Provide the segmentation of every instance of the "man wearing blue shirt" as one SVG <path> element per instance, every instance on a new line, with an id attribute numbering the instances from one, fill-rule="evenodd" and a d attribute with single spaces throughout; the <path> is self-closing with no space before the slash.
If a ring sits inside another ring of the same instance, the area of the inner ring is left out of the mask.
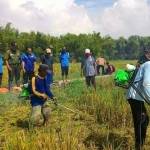
<path id="1" fill-rule="evenodd" d="M 34 75 L 34 71 L 35 67 L 36 57 L 32 51 L 32 48 L 27 48 L 27 49 L 26 53 L 23 54 L 21 60 L 22 58 L 22 62 L 23 74 L 23 81 L 24 85 L 26 82 L 27 84 L 29 80 L 31 80 Z"/>
<path id="2" fill-rule="evenodd" d="M 0 56 L 0 88 L 2 83 L 3 70 L 3 61 L 1 53 Z"/>
<path id="3" fill-rule="evenodd" d="M 63 82 L 64 80 L 64 75 L 66 80 L 67 80 L 68 76 L 69 68 L 69 64 L 70 56 L 68 51 L 67 53 L 66 47 L 64 47 L 61 52 L 60 55 L 60 59 L 59 57 L 61 65 L 62 77 Z"/>

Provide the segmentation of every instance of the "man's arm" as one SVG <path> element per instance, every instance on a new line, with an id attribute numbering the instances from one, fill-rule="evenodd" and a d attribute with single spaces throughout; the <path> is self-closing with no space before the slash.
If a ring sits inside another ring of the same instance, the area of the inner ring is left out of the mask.
<path id="1" fill-rule="evenodd" d="M 23 60 L 22 62 L 21 65 L 22 63 L 22 67 L 24 74 L 26 72 L 25 69 L 25 62 Z"/>
<path id="2" fill-rule="evenodd" d="M 8 59 L 9 61 L 9 52 L 8 50 L 4 58 L 6 63 L 6 66 L 9 71 L 13 70 L 12 69 L 9 64 Z"/>
<path id="3" fill-rule="evenodd" d="M 6 65 L 8 70 L 11 71 L 12 69 L 9 64 L 7 59 L 6 61 Z"/>
<path id="4" fill-rule="evenodd" d="M 33 77 L 32 80 L 32 88 L 33 94 L 34 94 L 39 97 L 43 97 L 41 98 L 46 99 L 48 98 L 46 94 L 41 93 L 37 91 L 36 92 L 35 81 L 35 77 Z"/>

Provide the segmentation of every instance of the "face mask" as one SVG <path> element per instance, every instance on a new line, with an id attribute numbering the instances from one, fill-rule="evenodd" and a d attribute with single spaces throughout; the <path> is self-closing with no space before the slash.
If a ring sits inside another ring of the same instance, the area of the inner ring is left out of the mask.
<path id="1" fill-rule="evenodd" d="M 92 55 L 90 53 L 86 53 L 85 56 L 87 58 Z"/>
<path id="2" fill-rule="evenodd" d="M 52 55 L 50 53 L 46 53 L 46 57 L 50 57 Z"/>
<path id="3" fill-rule="evenodd" d="M 67 51 L 64 49 L 63 48 L 62 53 L 65 53 Z"/>

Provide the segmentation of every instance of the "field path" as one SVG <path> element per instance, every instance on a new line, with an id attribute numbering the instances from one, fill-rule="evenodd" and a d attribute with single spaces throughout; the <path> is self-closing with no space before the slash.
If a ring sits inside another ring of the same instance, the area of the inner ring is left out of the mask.
<path id="1" fill-rule="evenodd" d="M 67 83 L 65 83 L 66 84 L 71 83 L 75 81 L 81 81 L 85 80 L 85 77 L 80 77 L 82 78 L 76 78 L 69 80 L 67 80 Z M 53 86 L 60 86 L 64 85 L 64 81 L 63 83 L 63 80 L 56 80 L 55 82 L 54 80 Z M 102 76 L 96 76 L 96 79 L 104 78 L 108 78 L 112 76 L 113 75 L 104 75 Z"/>

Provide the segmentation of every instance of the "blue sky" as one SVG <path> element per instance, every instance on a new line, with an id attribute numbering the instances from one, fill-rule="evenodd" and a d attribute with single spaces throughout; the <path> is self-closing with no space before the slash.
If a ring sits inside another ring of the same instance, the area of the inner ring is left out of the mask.
<path id="1" fill-rule="evenodd" d="M 81 4 L 85 6 L 85 7 L 90 9 L 93 8 L 100 7 L 104 8 L 110 6 L 114 3 L 114 0 L 76 0 L 77 5 L 78 4 Z"/>

